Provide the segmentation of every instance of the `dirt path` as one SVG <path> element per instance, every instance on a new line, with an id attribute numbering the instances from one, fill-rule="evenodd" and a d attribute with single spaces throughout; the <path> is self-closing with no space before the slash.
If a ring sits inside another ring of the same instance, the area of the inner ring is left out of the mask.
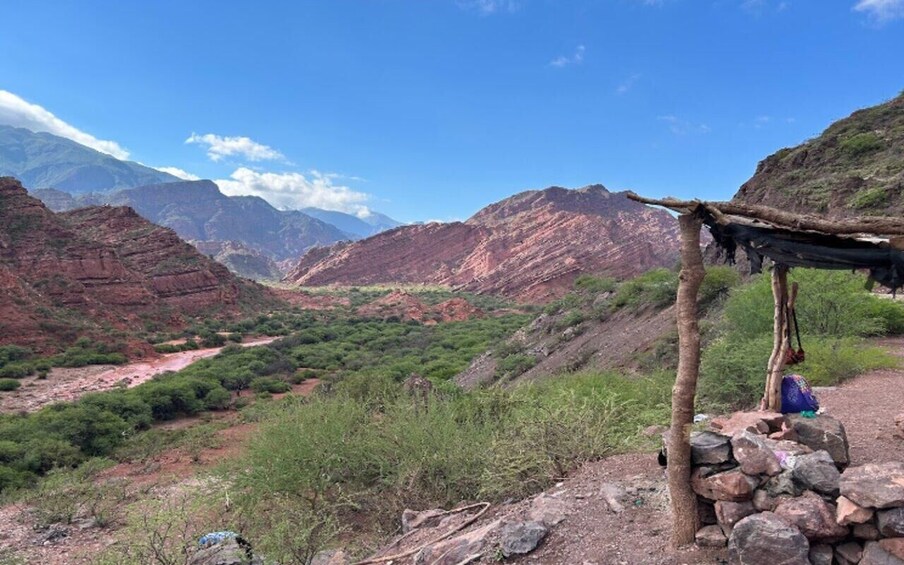
<path id="1" fill-rule="evenodd" d="M 827 413 L 840 420 L 845 426 L 850 445 L 851 465 L 861 465 L 866 463 L 904 460 L 904 439 L 895 436 L 894 417 L 904 411 L 904 337 L 882 339 L 879 344 L 884 346 L 893 354 L 901 360 L 902 368 L 872 371 L 848 381 L 837 387 L 817 388 L 816 393 L 821 406 Z"/>
<path id="2" fill-rule="evenodd" d="M 156 375 L 168 371 L 178 371 L 201 359 L 212 357 L 224 348 L 219 347 L 166 354 L 153 360 L 130 363 L 122 366 L 103 365 L 80 368 L 54 368 L 46 379 L 31 377 L 21 379 L 22 387 L 16 391 L 0 395 L 0 413 L 5 413 L 22 411 L 33 412 L 48 404 L 61 401 L 73 401 L 85 394 L 113 389 L 123 385 L 130 388 L 152 379 Z M 239 345 L 243 347 L 263 345 L 273 342 L 277 337 L 266 337 L 250 340 Z"/>

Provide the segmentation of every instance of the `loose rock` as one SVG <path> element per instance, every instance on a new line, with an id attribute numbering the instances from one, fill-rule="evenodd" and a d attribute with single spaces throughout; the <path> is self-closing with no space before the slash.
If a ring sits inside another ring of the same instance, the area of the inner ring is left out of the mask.
<path id="1" fill-rule="evenodd" d="M 742 519 L 757 512 L 752 502 L 741 502 L 741 503 L 726 501 L 716 501 L 715 508 L 718 524 L 726 534 L 730 533 L 734 526 Z"/>
<path id="2" fill-rule="evenodd" d="M 521 555 L 533 551 L 548 533 L 547 527 L 539 522 L 521 522 L 503 526 L 500 535 L 501 550 L 504 557 L 509 557 L 513 555 Z"/>
<path id="3" fill-rule="evenodd" d="M 862 507 L 845 497 L 840 495 L 837 500 L 836 520 L 838 524 L 843 526 L 853 524 L 862 524 L 869 521 L 873 516 L 875 512 L 871 509 Z"/>
<path id="4" fill-rule="evenodd" d="M 877 523 L 879 531 L 883 536 L 890 537 L 904 537 L 904 508 L 894 508 L 896 509 L 884 510 L 877 512 Z"/>
<path id="5" fill-rule="evenodd" d="M 840 474 L 832 458 L 827 451 L 822 450 L 811 454 L 797 456 L 792 473 L 793 480 L 804 490 L 810 490 L 832 496 L 837 496 L 839 491 Z"/>
<path id="6" fill-rule="evenodd" d="M 718 500 L 740 502 L 752 499 L 754 490 L 758 485 L 758 481 L 754 478 L 747 475 L 738 470 L 727 471 L 704 477 L 699 468 L 692 473 L 692 488 L 699 495 L 712 500 Z"/>
<path id="7" fill-rule="evenodd" d="M 904 560 L 904 538 L 887 538 L 879 541 L 880 547 L 886 551 L 899 559 Z"/>
<path id="8" fill-rule="evenodd" d="M 695 432 L 691 434 L 690 441 L 692 453 L 692 465 L 716 465 L 729 462 L 731 460 L 732 452 L 731 439 L 726 436 L 712 432 Z"/>
<path id="9" fill-rule="evenodd" d="M 862 557 L 863 549 L 859 543 L 855 542 L 847 542 L 836 547 L 836 551 L 839 556 L 848 561 L 854 563 L 859 563 Z"/>
<path id="10" fill-rule="evenodd" d="M 862 506 L 882 509 L 904 506 L 904 462 L 888 462 L 877 464 L 868 464 L 861 466 L 847 469 L 842 473 L 840 483 L 840 491 L 842 495 Z"/>
<path id="11" fill-rule="evenodd" d="M 836 510 L 815 493 L 807 491 L 799 497 L 782 500 L 776 508 L 775 514 L 793 524 L 810 540 L 816 540 L 829 542 L 841 540 L 849 533 L 848 528 L 839 525 L 836 521 Z"/>
<path id="12" fill-rule="evenodd" d="M 809 541 L 795 526 L 790 525 L 772 512 L 764 512 L 747 517 L 740 521 L 732 531 L 729 541 L 729 562 L 741 564 L 804 565 L 809 564 Z"/>
<path id="13" fill-rule="evenodd" d="M 798 435 L 798 441 L 816 451 L 823 450 L 827 451 L 838 467 L 846 467 L 850 462 L 848 441 L 844 427 L 841 422 L 829 416 L 822 414 L 812 418 L 806 418 L 798 414 L 789 414 L 787 418 L 788 426 Z"/>
<path id="14" fill-rule="evenodd" d="M 827 544 L 818 544 L 810 548 L 809 558 L 812 565 L 833 565 L 834 551 L 832 546 Z"/>
<path id="15" fill-rule="evenodd" d="M 695 542 L 700 547 L 725 547 L 727 540 L 726 536 L 720 527 L 716 525 L 702 527 L 695 535 Z"/>
<path id="16" fill-rule="evenodd" d="M 759 475 L 764 474 L 770 476 L 778 475 L 782 470 L 781 466 L 773 451 L 768 448 L 762 436 L 743 430 L 734 435 L 731 440 L 731 446 L 735 459 L 739 462 L 741 470 L 748 475 Z"/>
<path id="17" fill-rule="evenodd" d="M 766 434 L 771 432 L 781 431 L 784 420 L 784 415 L 774 412 L 758 411 L 756 412 L 735 412 L 729 418 L 722 417 L 714 418 L 710 424 L 717 429 L 723 434 L 727 436 L 732 436 L 741 431 L 746 430 L 753 433 Z"/>
<path id="18" fill-rule="evenodd" d="M 856 538 L 869 541 L 873 541 L 878 540 L 881 536 L 877 527 L 870 523 L 866 523 L 864 524 L 858 524 L 854 525 L 852 533 Z"/>
<path id="19" fill-rule="evenodd" d="M 900 559 L 882 547 L 879 542 L 870 541 L 865 544 L 864 551 L 859 565 L 904 565 L 904 560 Z"/>

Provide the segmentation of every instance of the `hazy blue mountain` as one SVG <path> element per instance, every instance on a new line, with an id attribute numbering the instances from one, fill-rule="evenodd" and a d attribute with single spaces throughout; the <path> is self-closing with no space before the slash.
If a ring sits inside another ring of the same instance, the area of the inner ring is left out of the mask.
<path id="1" fill-rule="evenodd" d="M 402 224 L 383 214 L 372 212 L 365 218 L 341 212 L 309 207 L 301 209 L 301 212 L 333 225 L 358 239 L 365 238 L 398 226 Z"/>
<path id="2" fill-rule="evenodd" d="M 13 176 L 20 180 L 23 185 L 31 189 L 53 188 L 72 193 L 101 192 L 158 183 L 179 181 L 178 177 L 132 162 L 122 161 L 67 139 L 47 133 L 38 133 L 22 128 L 0 125 L 0 176 Z"/>
<path id="3" fill-rule="evenodd" d="M 91 205 L 107 204 L 117 206 L 130 206 L 145 218 L 155 223 L 172 229 L 183 238 L 190 241 L 221 242 L 238 242 L 277 261 L 299 258 L 308 248 L 356 238 L 332 225 L 298 211 L 279 211 L 261 198 L 254 196 L 229 197 L 221 193 L 216 184 L 208 180 L 175 182 L 137 187 L 113 192 L 73 195 L 56 190 L 34 190 L 32 195 L 42 200 L 51 210 L 64 211 Z"/>

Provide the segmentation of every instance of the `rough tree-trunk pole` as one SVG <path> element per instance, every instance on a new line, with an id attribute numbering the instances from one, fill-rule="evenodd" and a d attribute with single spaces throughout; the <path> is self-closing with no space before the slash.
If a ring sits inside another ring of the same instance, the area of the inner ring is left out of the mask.
<path id="1" fill-rule="evenodd" d="M 705 274 L 700 244 L 701 218 L 691 214 L 684 214 L 679 217 L 682 265 L 677 296 L 677 323 L 679 339 L 679 359 L 676 379 L 672 392 L 671 430 L 667 448 L 668 480 L 673 520 L 672 543 L 677 546 L 693 543 L 698 526 L 697 499 L 690 482 L 691 464 L 690 432 L 693 423 L 695 395 L 700 363 L 700 335 L 698 321 L 698 292 Z"/>
<path id="2" fill-rule="evenodd" d="M 788 302 L 787 266 L 777 264 L 773 267 L 772 276 L 772 288 L 774 300 L 774 331 L 773 350 L 768 363 L 767 372 L 766 386 L 761 407 L 769 411 L 781 412 L 781 389 L 782 375 L 785 363 L 785 354 L 790 344 L 787 335 L 787 323 L 786 306 Z"/>

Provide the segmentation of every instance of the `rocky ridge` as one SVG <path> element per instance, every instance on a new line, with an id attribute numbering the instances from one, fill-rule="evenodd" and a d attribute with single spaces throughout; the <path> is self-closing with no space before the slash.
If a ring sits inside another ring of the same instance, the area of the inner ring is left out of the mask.
<path id="1" fill-rule="evenodd" d="M 633 276 L 655 267 L 673 265 L 678 255 L 677 222 L 666 212 L 632 202 L 621 193 L 611 193 L 599 184 L 575 190 L 556 187 L 522 193 L 485 208 L 465 222 L 441 223 L 400 227 L 364 240 L 309 250 L 285 280 L 302 286 L 388 284 L 438 284 L 472 292 L 497 294 L 528 302 L 544 302 L 565 294 L 578 274 L 589 272 L 624 278 Z"/>
<path id="2" fill-rule="evenodd" d="M 0 278 L 5 292 L 0 296 L 0 343 L 15 343 L 43 348 L 53 343 L 66 342 L 101 325 L 132 331 L 151 319 L 168 326 L 179 326 L 186 315 L 226 313 L 269 300 L 265 291 L 254 284 L 237 279 L 223 266 L 200 254 L 171 230 L 151 224 L 130 208 L 95 207 L 59 214 L 52 213 L 38 200 L 30 196 L 16 179 L 0 177 Z"/>
<path id="3" fill-rule="evenodd" d="M 828 127 L 820 136 L 795 147 L 782 149 L 759 163 L 755 175 L 741 187 L 733 200 L 754 204 L 762 204 L 791 211 L 822 214 L 832 217 L 859 215 L 885 215 L 900 216 L 904 209 L 904 94 L 885 103 L 858 111 Z"/>

